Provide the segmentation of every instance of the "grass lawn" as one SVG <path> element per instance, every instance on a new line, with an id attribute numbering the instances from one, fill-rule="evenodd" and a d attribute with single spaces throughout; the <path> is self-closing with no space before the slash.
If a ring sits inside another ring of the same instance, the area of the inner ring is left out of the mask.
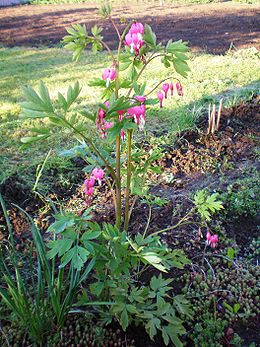
<path id="1" fill-rule="evenodd" d="M 35 144 L 26 150 L 21 147 L 20 139 L 28 133 L 28 129 L 34 124 L 30 121 L 20 119 L 20 108 L 19 104 L 22 100 L 21 86 L 26 85 L 36 87 L 39 81 L 43 79 L 54 97 L 59 91 L 64 93 L 68 86 L 78 80 L 83 88 L 78 102 L 82 105 L 91 105 L 97 102 L 100 94 L 100 90 L 88 86 L 88 81 L 94 77 L 100 76 L 103 69 L 109 65 L 108 57 L 101 53 L 95 55 L 87 52 L 78 63 L 71 62 L 71 54 L 59 48 L 2 48 L 0 50 L 0 133 L 1 138 L 0 147 L 0 183 L 16 172 L 23 172 L 25 168 L 36 166 L 43 161 L 49 149 L 54 149 L 51 162 L 58 166 L 66 165 L 63 160 L 57 158 L 55 154 L 59 149 L 70 146 L 75 142 L 69 136 L 61 132 L 54 138 L 46 142 Z M 187 80 L 182 80 L 185 94 L 183 98 L 175 97 L 167 101 L 163 109 L 156 108 L 147 114 L 147 125 L 148 135 L 152 132 L 161 133 L 163 128 L 168 130 L 168 139 L 172 141 L 174 133 L 194 126 L 198 116 L 206 112 L 209 101 L 218 100 L 224 95 L 227 107 L 241 98 L 246 98 L 260 89 L 260 82 L 257 78 L 260 69 L 259 56 L 255 48 L 245 50 L 233 51 L 226 55 L 190 54 L 190 64 L 191 72 Z M 172 71 L 165 69 L 158 62 L 154 62 L 144 76 L 145 80 L 149 81 L 148 89 L 167 76 L 172 75 Z"/>

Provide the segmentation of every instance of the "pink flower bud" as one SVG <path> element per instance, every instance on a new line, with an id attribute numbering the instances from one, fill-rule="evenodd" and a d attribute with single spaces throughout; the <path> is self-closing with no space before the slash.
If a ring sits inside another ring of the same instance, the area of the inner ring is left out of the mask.
<path id="1" fill-rule="evenodd" d="M 177 94 L 180 96 L 183 96 L 183 89 L 181 83 L 177 82 L 176 85 Z"/>
<path id="2" fill-rule="evenodd" d="M 106 107 L 107 108 L 111 107 L 110 106 L 110 102 L 109 101 L 105 101 L 104 104 Z"/>
<path id="3" fill-rule="evenodd" d="M 89 178 L 91 179 L 86 179 L 84 182 L 84 186 L 88 189 L 94 186 L 95 184 L 95 179 L 93 178 Z"/>
<path id="4" fill-rule="evenodd" d="M 105 139 L 107 136 L 106 130 L 112 127 L 113 126 L 113 122 L 109 122 L 105 121 L 106 112 L 102 109 L 99 109 L 98 112 L 98 114 L 96 122 L 96 126 L 99 131 L 100 131 L 101 137 L 103 139 Z M 107 101 L 104 103 L 107 108 L 109 108 L 110 105 L 108 101 Z"/>
<path id="5" fill-rule="evenodd" d="M 157 94 L 157 96 L 160 102 L 160 108 L 162 108 L 163 107 L 162 102 L 164 98 L 164 95 L 160 90 Z"/>
<path id="6" fill-rule="evenodd" d="M 127 113 L 132 117 L 130 118 L 134 118 L 135 124 L 136 122 L 139 126 L 139 130 L 143 130 L 145 123 L 145 118 L 146 108 L 144 104 L 142 104 L 138 106 L 134 106 L 128 109 Z"/>
<path id="7" fill-rule="evenodd" d="M 107 80 L 109 77 L 110 73 L 110 69 L 108 68 L 104 69 L 104 70 L 102 74 L 102 78 L 103 80 Z"/>
<path id="8" fill-rule="evenodd" d="M 206 240 L 209 242 L 211 239 L 211 235 L 209 231 L 208 231 L 206 235 Z"/>
<path id="9" fill-rule="evenodd" d="M 101 137 L 102 139 L 106 139 L 107 137 L 107 133 L 104 131 L 101 132 Z"/>
<path id="10" fill-rule="evenodd" d="M 120 122 L 122 122 L 124 113 L 125 113 L 125 110 L 121 110 L 117 111 L 117 112 L 119 116 L 118 118 Z"/>
<path id="11" fill-rule="evenodd" d="M 165 98 L 167 98 L 167 94 L 169 89 L 169 83 L 164 84 L 162 86 L 162 90 L 163 90 L 165 94 Z"/>
<path id="12" fill-rule="evenodd" d="M 218 235 L 214 234 L 216 235 L 212 235 L 211 238 L 210 243 L 212 248 L 215 248 L 216 247 L 219 240 L 218 237 Z"/>
<path id="13" fill-rule="evenodd" d="M 116 71 L 115 69 L 111 69 L 107 68 L 103 71 L 102 78 L 104 80 L 106 80 L 106 87 L 108 87 L 111 81 L 115 80 L 116 76 Z"/>
<path id="14" fill-rule="evenodd" d="M 129 32 L 131 34 L 144 34 L 144 28 L 143 24 L 139 22 L 136 22 L 132 24 L 130 29 Z"/>
<path id="15" fill-rule="evenodd" d="M 104 170 L 100 168 L 101 169 L 95 168 L 92 171 L 91 177 L 92 177 L 97 180 L 100 185 L 101 183 L 101 182 L 105 174 Z"/>
<path id="16" fill-rule="evenodd" d="M 105 120 L 104 126 L 104 130 L 106 130 L 112 127 L 113 126 L 113 122 L 106 122 Z"/>
<path id="17" fill-rule="evenodd" d="M 125 140 L 126 135 L 125 137 L 125 131 L 122 129 L 120 133 L 122 141 L 126 141 Z"/>
<path id="18" fill-rule="evenodd" d="M 90 196 L 94 193 L 94 189 L 95 188 L 91 187 L 86 191 L 86 195 L 89 196 Z"/>
<path id="19" fill-rule="evenodd" d="M 101 119 L 103 119 L 105 116 L 105 111 L 103 109 L 99 109 L 98 113 L 98 117 Z"/>
<path id="20" fill-rule="evenodd" d="M 174 89 L 173 84 L 171 81 L 169 84 L 169 88 L 171 92 L 171 96 L 173 96 L 173 91 Z"/>
<path id="21" fill-rule="evenodd" d="M 215 248 L 218 242 L 219 241 L 218 236 L 217 234 L 211 235 L 209 231 L 208 231 L 206 235 L 206 244 L 212 246 L 210 247 Z"/>
<path id="22" fill-rule="evenodd" d="M 146 101 L 146 97 L 144 96 L 135 96 L 135 99 L 140 102 L 143 103 Z"/>

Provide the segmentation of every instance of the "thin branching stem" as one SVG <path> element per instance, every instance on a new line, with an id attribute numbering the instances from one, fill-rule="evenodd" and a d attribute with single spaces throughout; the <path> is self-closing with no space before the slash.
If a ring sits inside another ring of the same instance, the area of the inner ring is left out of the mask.
<path id="1" fill-rule="evenodd" d="M 155 55 L 155 52 L 153 52 L 146 62 L 144 64 L 142 68 L 139 72 L 134 82 L 137 82 L 141 76 L 145 69 L 152 60 L 156 58 L 164 55 L 165 54 L 161 54 Z M 127 94 L 127 97 L 129 97 L 133 89 L 133 84 L 132 86 L 129 90 Z"/>
<path id="2" fill-rule="evenodd" d="M 194 211 L 193 209 L 191 210 L 181 219 L 180 220 L 176 225 L 172 226 L 166 228 L 155 232 L 149 235 L 151 236 L 155 236 L 167 231 L 175 229 L 181 225 L 182 225 L 187 223 L 183 223 Z"/>
<path id="3" fill-rule="evenodd" d="M 135 79 L 134 83 L 135 82 L 137 82 L 137 81 L 140 77 L 149 63 L 151 61 L 149 60 L 146 62 L 145 62 L 142 68 Z M 133 89 L 133 85 L 132 85 L 129 90 L 127 94 L 127 97 L 129 97 Z"/>
<path id="4" fill-rule="evenodd" d="M 180 80 L 173 76 L 170 76 L 166 78 L 160 81 L 160 82 L 156 84 L 154 88 L 148 93 L 144 96 L 146 97 L 148 96 L 155 91 L 160 85 L 161 83 L 165 82 L 165 81 L 170 79 L 174 79 L 178 81 L 180 84 Z"/>
<path id="5" fill-rule="evenodd" d="M 143 234 L 143 240 L 145 237 L 147 232 L 151 221 L 152 213 L 152 209 L 151 205 L 149 205 L 149 209 L 148 218 L 147 222 L 146 227 Z"/>
<path id="6" fill-rule="evenodd" d="M 120 42 L 121 39 L 121 36 L 117 26 L 114 21 L 111 15 L 109 18 L 111 22 L 114 27 L 116 32 Z"/>
<path id="7" fill-rule="evenodd" d="M 133 210 L 138 198 L 138 196 L 136 195 L 133 200 L 132 204 L 130 208 L 129 215 L 129 220 L 130 220 Z"/>
<path id="8" fill-rule="evenodd" d="M 114 189 L 109 180 L 108 178 L 106 181 L 109 188 L 112 194 L 113 201 L 115 209 L 116 209 L 116 197 Z"/>
<path id="9" fill-rule="evenodd" d="M 101 44 L 102 44 L 102 45 L 108 52 L 112 59 L 114 64 L 116 65 L 116 59 L 112 51 L 106 43 L 102 40 L 95 37 L 89 36 L 85 37 L 91 40 L 93 40 L 93 39 Z"/>
<path id="10" fill-rule="evenodd" d="M 121 151 L 121 139 L 119 134 L 116 139 L 116 175 L 118 182 L 118 183 L 116 186 L 116 200 L 117 204 L 116 215 L 116 225 L 119 229 L 121 225 L 121 223 L 122 205 L 121 188 L 121 155 L 120 157 Z"/>
<path id="11" fill-rule="evenodd" d="M 129 225 L 129 206 L 130 194 L 131 174 L 131 157 L 132 139 L 133 129 L 128 129 L 127 133 L 128 135 L 127 141 L 128 139 L 127 146 L 127 181 L 126 186 L 125 205 L 125 215 L 124 228 L 127 232 Z"/>
<path id="12" fill-rule="evenodd" d="M 84 140 L 92 149 L 95 154 L 103 161 L 105 166 L 110 173 L 116 184 L 117 186 L 119 183 L 118 179 L 113 169 L 109 164 L 102 154 L 99 151 L 92 141 L 76 128 L 69 122 L 64 118 L 63 117 L 63 121 L 73 129 L 75 133 L 76 133 L 81 136 Z"/>

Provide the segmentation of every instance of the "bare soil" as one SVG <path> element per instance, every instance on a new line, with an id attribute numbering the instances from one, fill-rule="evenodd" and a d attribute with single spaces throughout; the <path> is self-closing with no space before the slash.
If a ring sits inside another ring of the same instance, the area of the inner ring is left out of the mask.
<path id="1" fill-rule="evenodd" d="M 172 38 L 185 40 L 189 42 L 193 50 L 197 51 L 206 50 L 213 53 L 222 53 L 226 51 L 233 45 L 238 48 L 253 46 L 260 48 L 260 5 L 237 4 L 228 2 L 197 5 L 166 5 L 162 7 L 153 4 L 120 6 L 114 9 L 114 16 L 117 23 L 122 19 L 135 19 L 143 21 L 153 26 L 154 31 L 158 34 L 158 39 L 165 41 Z M 96 5 L 86 4 L 71 4 L 67 5 L 25 5 L 0 9 L 0 42 L 9 46 L 28 46 L 53 45 L 58 43 L 66 33 L 65 28 L 74 23 L 86 24 L 89 30 L 95 23 L 104 27 L 103 36 L 110 46 L 115 49 L 117 37 L 110 23 L 104 23 L 101 19 Z M 125 24 L 120 24 L 121 30 Z"/>

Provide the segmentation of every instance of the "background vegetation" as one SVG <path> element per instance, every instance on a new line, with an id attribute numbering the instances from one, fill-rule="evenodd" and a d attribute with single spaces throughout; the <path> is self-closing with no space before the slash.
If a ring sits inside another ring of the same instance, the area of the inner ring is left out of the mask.
<path id="1" fill-rule="evenodd" d="M 94 55 L 89 52 L 84 55 L 79 63 L 72 63 L 70 54 L 60 48 L 9 48 L 1 47 L 0 52 L 0 135 L 2 140 L 0 144 L 0 183 L 14 173 L 36 165 L 43 160 L 49 149 L 53 149 L 53 154 L 62 148 L 71 146 L 73 140 L 63 133 L 58 134 L 55 140 L 36 144 L 29 149 L 24 149 L 19 139 L 26 135 L 28 130 L 32 126 L 28 120 L 24 121 L 20 116 L 20 108 L 19 104 L 22 100 L 21 86 L 25 84 L 36 87 L 41 79 L 50 89 L 53 97 L 59 91 L 64 92 L 69 84 L 73 84 L 78 79 L 82 87 L 82 91 L 79 100 L 80 105 L 87 106 L 96 103 L 100 90 L 88 86 L 88 81 L 94 77 L 100 76 L 108 61 L 106 56 L 101 53 Z M 168 140 L 172 141 L 172 134 L 194 126 L 197 119 L 203 112 L 207 113 L 208 102 L 225 97 L 224 105 L 230 106 L 242 98 L 247 98 L 259 90 L 260 82 L 256 79 L 259 69 L 259 57 L 256 48 L 242 50 L 232 51 L 224 55 L 212 55 L 205 53 L 198 54 L 192 53 L 190 57 L 191 72 L 187 80 L 183 80 L 185 91 L 185 98 L 175 98 L 166 102 L 160 114 L 158 108 L 148 113 L 147 126 L 146 131 L 148 135 L 155 134 L 163 137 L 165 131 L 165 126 L 168 130 Z M 146 72 L 146 76 L 151 86 L 161 79 L 167 77 L 166 73 L 171 73 L 162 69 L 159 63 L 154 63 L 150 70 Z M 55 158 L 57 166 L 67 164 Z"/>

